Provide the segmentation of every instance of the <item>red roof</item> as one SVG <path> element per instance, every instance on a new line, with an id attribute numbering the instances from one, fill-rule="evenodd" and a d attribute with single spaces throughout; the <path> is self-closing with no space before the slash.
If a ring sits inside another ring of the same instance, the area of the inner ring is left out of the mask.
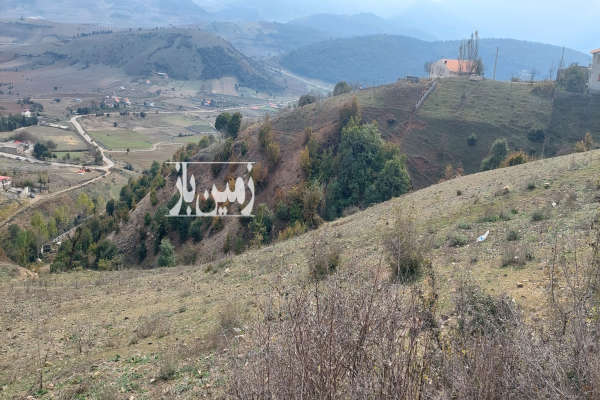
<path id="1" fill-rule="evenodd" d="M 456 59 L 444 59 L 444 63 L 447 67 L 449 71 L 456 73 L 470 73 L 472 70 L 472 66 L 473 62 L 471 61 L 460 61 Z"/>
<path id="2" fill-rule="evenodd" d="M 12 180 L 11 179 L 11 178 L 7 176 L 0 176 L 0 181 Z"/>
<path id="3" fill-rule="evenodd" d="M 593 50 L 592 49 L 591 54 L 595 54 L 600 53 L 600 48 L 598 49 Z"/>

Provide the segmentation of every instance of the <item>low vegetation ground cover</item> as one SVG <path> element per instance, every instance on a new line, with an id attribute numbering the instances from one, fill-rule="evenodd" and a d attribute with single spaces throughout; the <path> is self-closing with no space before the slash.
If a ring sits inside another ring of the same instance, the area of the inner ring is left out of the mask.
<path id="1" fill-rule="evenodd" d="M 414 209 L 415 227 L 419 238 L 432 244 L 426 253 L 436 277 L 435 323 L 456 327 L 461 316 L 456 299 L 465 271 L 470 271 L 473 283 L 482 288 L 484 295 L 471 291 L 477 299 L 496 298 L 490 304 L 503 308 L 514 299 L 527 323 L 538 321 L 552 322 L 547 306 L 548 280 L 552 273 L 554 249 L 558 241 L 588 260 L 591 224 L 597 212 L 599 152 L 588 152 L 455 179 L 401 197 L 327 224 L 322 229 L 230 258 L 222 266 L 217 262 L 197 266 L 104 272 L 78 271 L 62 274 L 43 275 L 37 280 L 2 282 L 2 326 L 10 326 L 0 379 L 7 397 L 35 392 L 42 398 L 83 392 L 91 397 L 105 392 L 114 398 L 134 396 L 184 398 L 213 397 L 229 393 L 238 378 L 243 382 L 249 377 L 243 368 L 235 379 L 230 356 L 242 354 L 244 347 L 234 350 L 233 337 L 241 335 L 257 346 L 262 342 L 252 327 L 275 294 L 295 298 L 302 293 L 302 288 L 314 284 L 309 272 L 309 254 L 314 235 L 323 235 L 327 242 L 340 249 L 340 260 L 334 271 L 324 278 L 323 289 L 338 281 L 342 287 L 355 284 L 348 274 L 354 275 L 368 287 L 378 280 L 387 287 L 391 277 L 384 259 L 384 237 L 393 225 L 398 210 Z M 531 254 L 522 265 L 502 266 L 507 247 L 526 245 Z M 469 377 L 459 362 L 449 390 L 459 390 Z M 447 238 L 459 231 L 469 242 L 463 246 L 451 246 Z M 410 286 L 395 284 L 399 291 L 427 283 L 428 274 L 424 273 Z M 548 208 L 547 219 L 530 221 L 534 210 Z M 498 215 L 504 209 L 511 219 L 483 219 L 487 215 Z M 499 353 L 494 359 L 500 369 L 509 360 Z M 481 342 L 492 354 L 499 349 L 494 342 Z M 521 231 L 520 240 L 508 240 L 511 231 Z M 503 384 L 493 393 L 506 394 L 510 388 Z M 466 347 L 468 357 L 475 357 L 477 347 Z M 479 244 L 474 240 L 489 230 L 488 238 Z M 147 330 L 148 320 L 161 329 Z M 306 310 L 307 321 L 312 321 L 312 311 Z M 237 318 L 219 318 L 219 315 L 237 315 Z M 476 366 L 484 360 L 469 358 Z M 527 187 L 531 181 L 537 182 L 534 190 Z M 520 337 L 510 327 L 511 337 Z M 42 388 L 38 366 L 42 366 Z M 225 314 L 231 307 L 240 311 Z M 502 302 L 502 295 L 508 296 L 509 302 Z M 565 288 L 555 293 L 567 294 Z M 423 297 L 428 298 L 425 284 Z M 507 336 L 492 336 L 505 340 Z"/>

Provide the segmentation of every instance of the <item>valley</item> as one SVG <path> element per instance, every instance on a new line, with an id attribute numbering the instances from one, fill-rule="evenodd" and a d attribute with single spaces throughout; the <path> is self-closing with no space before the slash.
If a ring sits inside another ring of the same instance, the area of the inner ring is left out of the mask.
<path id="1" fill-rule="evenodd" d="M 467 1 L 470 7 L 428 1 L 412 4 L 306 2 L 170 0 L 132 1 L 7 0 L 0 4 L 0 334 L 0 399 L 54 400 L 219 399 L 532 399 L 600 399 L 600 213 L 600 50 L 584 49 L 594 31 L 586 15 L 556 23 L 552 5 L 539 9 L 515 3 L 509 19 L 529 18 L 532 26 L 545 26 L 535 34 L 494 36 L 492 32 L 525 32 L 524 28 L 504 21 L 502 30 L 479 11 L 492 5 Z M 503 15 L 505 5 L 488 14 Z"/>

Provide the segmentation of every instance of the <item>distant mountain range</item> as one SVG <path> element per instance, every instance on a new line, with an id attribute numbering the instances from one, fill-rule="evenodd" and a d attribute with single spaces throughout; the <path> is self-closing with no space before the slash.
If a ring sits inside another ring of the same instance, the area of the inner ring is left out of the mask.
<path id="1" fill-rule="evenodd" d="M 281 65 L 297 74 L 330 82 L 345 81 L 369 85 L 389 83 L 407 75 L 426 76 L 425 63 L 442 58 L 457 58 L 460 41 L 438 41 L 430 42 L 404 36 L 384 35 L 373 35 L 361 37 L 336 39 L 312 44 L 292 51 L 281 58 Z M 509 39 L 481 39 L 480 44 L 480 54 L 483 60 L 486 76 L 492 77 L 496 48 L 500 49 L 496 77 L 500 80 L 508 80 L 512 77 L 519 77 L 525 72 L 534 72 L 537 79 L 546 78 L 552 70 L 556 71 L 562 57 L 562 47 Z M 588 55 L 574 50 L 566 49 L 564 61 L 565 65 L 572 63 L 587 65 L 592 61 Z"/>
<path id="2" fill-rule="evenodd" d="M 139 26 L 164 26 L 198 22 L 199 19 L 206 18 L 210 15 L 192 0 L 104 0 L 100 1 L 80 0 L 1 0 L 0 5 L 0 15 L 4 18 L 39 17 L 54 21 L 77 23 L 93 23 L 110 25 L 134 27 Z"/>
<path id="3" fill-rule="evenodd" d="M 379 34 L 389 34 L 409 36 L 425 40 L 435 40 L 436 37 L 422 30 L 409 26 L 405 23 L 397 19 L 385 19 L 370 13 L 364 13 L 352 15 L 318 14 L 292 20 L 287 25 L 301 26 L 323 32 L 331 38 L 341 38 L 370 35 Z"/>

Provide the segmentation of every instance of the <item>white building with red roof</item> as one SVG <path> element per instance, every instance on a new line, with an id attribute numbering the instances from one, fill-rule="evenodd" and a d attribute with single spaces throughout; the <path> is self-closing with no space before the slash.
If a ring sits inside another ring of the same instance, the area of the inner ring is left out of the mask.
<path id="1" fill-rule="evenodd" d="M 11 185 L 12 184 L 12 180 L 11 177 L 5 176 L 0 176 L 0 188 L 4 189 L 2 190 L 7 190 Z"/>
<path id="2" fill-rule="evenodd" d="M 437 78 L 443 78 L 461 76 L 467 75 L 471 75 L 474 69 L 474 63 L 471 61 L 453 59 L 449 59 L 443 58 L 433 63 L 430 68 L 430 78 L 434 79 Z"/>
<path id="3" fill-rule="evenodd" d="M 590 92 L 600 94 L 600 49 L 596 49 L 591 52 L 593 58 L 590 76 L 589 87 Z"/>

